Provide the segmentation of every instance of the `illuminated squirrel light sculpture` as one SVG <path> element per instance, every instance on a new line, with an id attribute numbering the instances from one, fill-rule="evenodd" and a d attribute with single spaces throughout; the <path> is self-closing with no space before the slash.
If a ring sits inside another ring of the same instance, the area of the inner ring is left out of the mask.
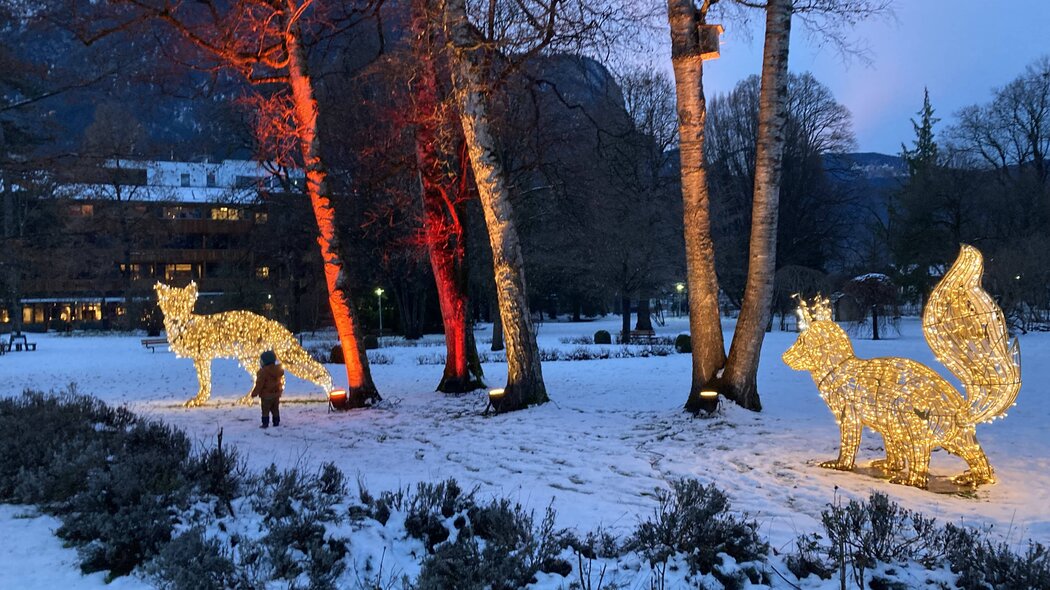
<path id="1" fill-rule="evenodd" d="M 852 471 L 864 426 L 883 436 L 887 457 L 873 464 L 892 475 L 891 482 L 926 488 L 930 455 L 937 446 L 964 459 L 970 469 L 952 479 L 955 483 L 974 486 L 994 482 L 993 471 L 975 435 L 975 425 L 1005 416 L 1006 409 L 1013 405 L 1021 385 L 1018 342 L 1009 343 L 1004 314 L 982 287 L 983 261 L 979 250 L 964 244 L 956 261 L 935 288 L 923 313 L 923 333 L 936 358 L 962 382 L 965 396 L 929 367 L 910 359 L 892 358 L 857 359 L 847 335 L 832 319 L 829 300 L 818 297 L 810 306 L 803 302 L 799 310 L 801 332 L 797 340 L 783 355 L 784 362 L 793 369 L 809 371 L 822 397 L 840 425 L 841 445 L 838 459 L 822 463 L 822 467 Z"/>
<path id="2" fill-rule="evenodd" d="M 253 388 L 260 355 L 267 350 L 273 350 L 287 372 L 318 385 L 327 394 L 332 388 L 332 379 L 327 370 L 304 350 L 293 335 L 279 323 L 248 311 L 232 311 L 206 315 L 193 314 L 193 309 L 198 296 L 197 285 L 192 282 L 185 288 L 171 287 L 159 282 L 155 286 L 159 306 L 164 315 L 164 324 L 171 350 L 178 356 L 193 359 L 200 387 L 197 395 L 184 404 L 189 408 L 207 403 L 211 392 L 211 362 L 217 358 L 233 358 L 252 376 Z M 241 398 L 241 403 L 251 403 L 250 393 Z"/>

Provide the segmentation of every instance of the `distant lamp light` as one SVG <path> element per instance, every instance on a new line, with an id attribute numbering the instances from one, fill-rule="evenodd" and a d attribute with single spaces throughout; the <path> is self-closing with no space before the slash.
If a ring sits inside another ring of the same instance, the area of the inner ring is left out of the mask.
<path id="1" fill-rule="evenodd" d="M 500 413 L 502 404 L 504 398 L 505 390 L 504 388 L 497 388 L 489 391 L 488 396 L 488 404 L 484 413 L 488 414 L 489 408 L 496 414 Z"/>
<path id="2" fill-rule="evenodd" d="M 332 411 L 343 411 L 349 409 L 347 404 L 348 398 L 347 393 L 345 389 L 333 389 L 328 392 L 329 410 Z"/>
<path id="3" fill-rule="evenodd" d="M 379 330 L 379 336 L 382 336 L 383 331 L 382 314 L 383 309 L 382 306 L 382 296 L 384 291 L 381 287 L 377 287 L 374 292 L 376 294 L 378 301 L 378 308 Z"/>
<path id="4" fill-rule="evenodd" d="M 682 283 L 677 283 L 675 286 L 676 292 L 680 293 L 684 292 L 686 286 Z"/>

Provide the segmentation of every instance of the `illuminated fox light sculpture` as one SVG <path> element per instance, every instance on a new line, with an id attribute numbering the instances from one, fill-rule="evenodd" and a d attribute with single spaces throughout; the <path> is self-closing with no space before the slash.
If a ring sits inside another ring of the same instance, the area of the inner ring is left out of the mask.
<path id="1" fill-rule="evenodd" d="M 193 359 L 199 384 L 198 394 L 184 404 L 189 408 L 207 403 L 211 393 L 211 362 L 217 358 L 234 358 L 252 378 L 253 388 L 260 355 L 265 351 L 273 350 L 287 372 L 317 385 L 327 394 L 332 388 L 332 377 L 321 364 L 311 358 L 289 331 L 277 322 L 247 311 L 232 311 L 200 316 L 192 312 L 198 296 L 197 285 L 191 282 L 186 288 L 179 288 L 157 283 L 155 287 L 159 306 L 164 315 L 164 325 L 171 350 L 178 356 Z M 241 398 L 241 403 L 251 403 L 250 393 Z"/>
<path id="2" fill-rule="evenodd" d="M 829 301 L 818 296 L 810 305 L 803 302 L 799 310 L 801 332 L 796 342 L 784 353 L 783 360 L 791 369 L 809 371 L 822 397 L 839 423 L 841 439 L 839 458 L 822 463 L 821 467 L 843 470 L 853 470 L 864 426 L 883 436 L 887 459 L 872 464 L 888 473 L 892 482 L 926 489 L 931 451 L 938 446 L 964 459 L 970 469 L 951 480 L 958 484 L 974 486 L 994 482 L 993 471 L 975 435 L 975 425 L 1005 416 L 1006 409 L 1013 405 L 1021 385 L 1018 342 L 1009 343 L 1004 314 L 982 287 L 983 261 L 978 249 L 963 244 L 959 256 L 932 293 L 923 315 L 923 336 L 938 359 L 962 384 L 965 395 L 929 367 L 906 358 L 857 359 L 847 334 L 832 319 Z"/>

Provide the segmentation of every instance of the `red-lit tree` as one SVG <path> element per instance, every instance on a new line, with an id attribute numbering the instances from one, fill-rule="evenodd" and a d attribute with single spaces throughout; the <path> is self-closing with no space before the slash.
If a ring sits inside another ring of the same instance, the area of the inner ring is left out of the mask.
<path id="1" fill-rule="evenodd" d="M 447 67 L 443 59 L 434 19 L 437 14 L 432 0 L 413 0 L 411 20 L 414 37 L 413 54 L 420 69 L 412 97 L 415 117 L 415 151 L 419 172 L 424 213 L 424 235 L 438 292 L 447 348 L 445 369 L 437 390 L 449 393 L 469 391 L 483 386 L 481 368 L 469 319 L 464 234 L 465 228 L 463 207 L 466 201 L 476 197 L 476 190 L 462 130 L 450 96 Z"/>
<path id="2" fill-rule="evenodd" d="M 307 190 L 316 222 L 330 304 L 346 363 L 349 404 L 359 408 L 381 399 L 372 380 L 357 314 L 354 308 L 349 274 L 336 223 L 336 216 L 318 132 L 318 107 L 306 46 L 313 41 L 345 33 L 374 13 L 381 1 L 350 4 L 309 0 L 199 0 L 190 4 L 173 0 L 109 0 L 112 22 L 95 23 L 96 31 L 87 37 L 88 41 L 145 20 L 158 20 L 166 23 L 199 50 L 213 69 L 234 71 L 267 93 L 268 99 L 254 104 L 269 107 L 260 111 L 256 126 L 264 141 L 287 151 L 275 154 L 277 158 L 292 156 L 305 170 Z"/>

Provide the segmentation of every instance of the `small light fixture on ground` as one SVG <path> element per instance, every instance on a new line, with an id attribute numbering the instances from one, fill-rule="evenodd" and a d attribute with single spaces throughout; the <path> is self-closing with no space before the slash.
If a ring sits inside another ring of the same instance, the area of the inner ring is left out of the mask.
<path id="1" fill-rule="evenodd" d="M 494 414 L 500 413 L 502 403 L 505 392 L 505 388 L 497 388 L 489 391 L 488 396 L 488 404 L 484 412 L 486 415 L 491 408 Z"/>
<path id="2" fill-rule="evenodd" d="M 700 392 L 701 406 L 701 410 L 707 414 L 712 414 L 717 410 L 719 402 L 719 395 L 718 391 L 710 389 L 706 389 Z"/>
<path id="3" fill-rule="evenodd" d="M 349 409 L 347 406 L 348 397 L 345 389 L 334 389 L 328 392 L 329 411 L 343 411 Z"/>

